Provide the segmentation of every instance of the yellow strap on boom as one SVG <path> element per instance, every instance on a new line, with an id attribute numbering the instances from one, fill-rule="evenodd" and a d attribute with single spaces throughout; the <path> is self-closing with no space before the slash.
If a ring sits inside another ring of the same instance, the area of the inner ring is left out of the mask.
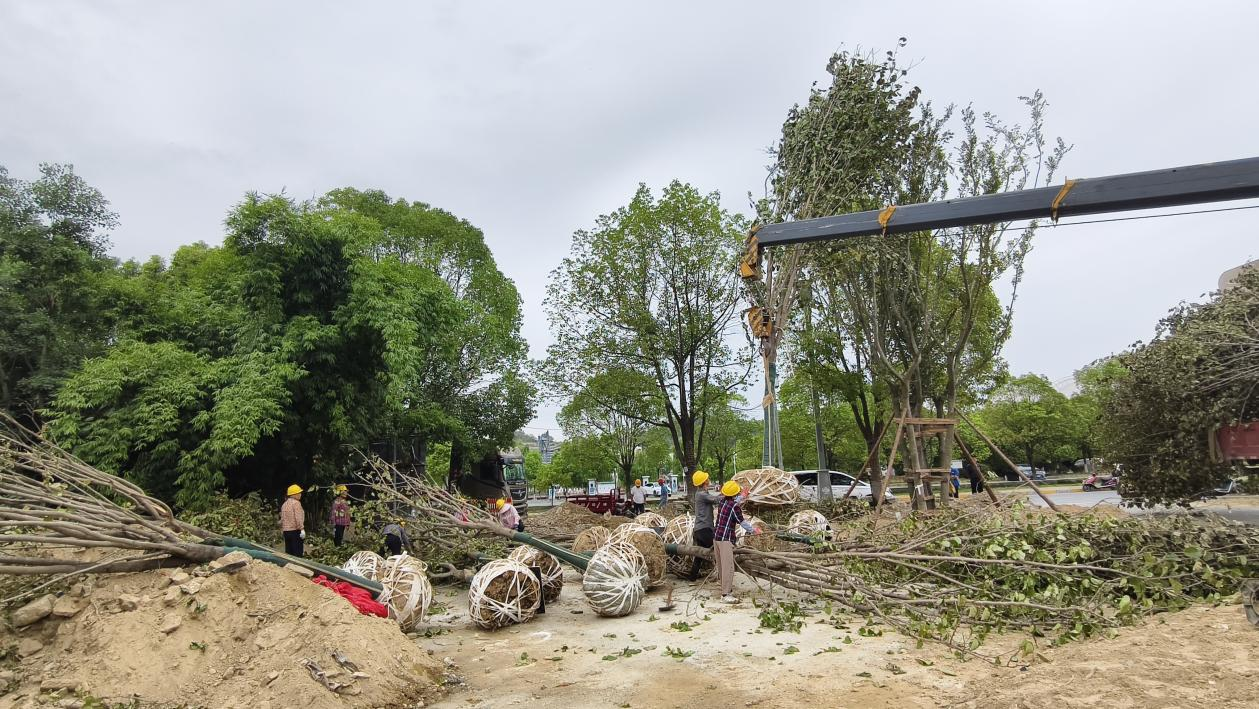
<path id="1" fill-rule="evenodd" d="M 1059 209 L 1068 194 L 1078 180 L 1067 179 L 1064 183 L 1051 204 L 1051 218 L 1054 223 L 1057 223 Z"/>
<path id="2" fill-rule="evenodd" d="M 882 228 L 882 236 L 886 236 L 888 224 L 897 208 L 895 205 L 889 205 L 879 212 L 877 220 Z"/>

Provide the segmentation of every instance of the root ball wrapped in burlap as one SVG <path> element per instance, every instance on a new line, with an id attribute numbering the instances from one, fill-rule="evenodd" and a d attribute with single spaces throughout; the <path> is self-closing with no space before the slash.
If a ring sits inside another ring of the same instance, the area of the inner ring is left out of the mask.
<path id="1" fill-rule="evenodd" d="M 542 575 L 542 589 L 543 597 L 546 603 L 552 603 L 560 596 L 563 586 L 563 569 L 557 559 L 552 555 L 542 550 L 529 546 L 521 546 L 512 551 L 508 558 L 521 563 L 527 567 L 539 567 Z"/>
<path id="2" fill-rule="evenodd" d="M 765 522 L 756 516 L 746 516 L 744 520 L 755 529 L 760 530 L 761 534 L 748 534 L 741 525 L 735 527 L 735 547 L 746 547 L 763 551 L 769 551 L 775 548 L 776 544 L 775 538 Z"/>
<path id="3" fill-rule="evenodd" d="M 609 541 L 610 532 L 607 528 L 600 526 L 594 526 L 586 529 L 578 534 L 572 546 L 572 551 L 579 553 L 592 552 L 597 550 Z"/>
<path id="4" fill-rule="evenodd" d="M 667 524 L 662 538 L 665 544 L 673 544 L 692 545 L 695 519 L 693 515 L 688 513 L 673 517 Z M 677 576 L 684 576 L 690 573 L 694 558 L 679 555 L 668 555 L 667 560 L 667 570 Z"/>
<path id="5" fill-rule="evenodd" d="M 799 483 L 793 474 L 773 467 L 765 467 L 738 472 L 733 478 L 741 487 L 748 503 L 770 506 L 779 506 L 793 504 L 800 500 Z"/>
<path id="6" fill-rule="evenodd" d="M 829 522 L 823 513 L 814 510 L 803 510 L 792 515 L 788 523 L 789 532 L 806 536 L 820 535 L 827 540 L 833 536 Z"/>
<path id="7" fill-rule="evenodd" d="M 375 552 L 364 550 L 355 553 L 343 564 L 342 569 L 349 572 L 370 580 L 377 580 L 386 560 Z"/>
<path id="8" fill-rule="evenodd" d="M 660 514 L 655 512 L 645 512 L 638 515 L 634 518 L 634 522 L 643 526 L 653 529 L 661 529 L 667 526 L 667 519 Z"/>
<path id="9" fill-rule="evenodd" d="M 637 548 L 625 542 L 613 542 L 604 546 L 594 554 L 583 576 L 582 589 L 591 608 L 599 615 L 609 617 L 621 617 L 629 614 L 641 604 L 646 589 L 647 569 L 645 560 Z"/>
<path id="10" fill-rule="evenodd" d="M 477 572 L 470 583 L 469 600 L 469 613 L 473 622 L 481 628 L 493 629 L 530 620 L 538 609 L 541 597 L 541 585 L 530 570 L 520 562 L 508 559 L 498 559 L 490 562 Z"/>
<path id="11" fill-rule="evenodd" d="M 665 551 L 664 541 L 652 529 L 633 522 L 629 522 L 619 526 L 612 532 L 608 544 L 619 543 L 627 543 L 635 547 L 643 556 L 647 569 L 647 584 L 649 588 L 662 585 L 667 567 L 667 555 Z"/>
<path id="12" fill-rule="evenodd" d="M 431 584 L 426 575 L 426 563 L 406 555 L 388 557 L 384 560 L 379 572 L 379 580 L 383 589 L 377 600 L 388 607 L 390 616 L 396 620 L 404 632 L 410 632 L 422 622 L 432 601 L 433 592 Z"/>

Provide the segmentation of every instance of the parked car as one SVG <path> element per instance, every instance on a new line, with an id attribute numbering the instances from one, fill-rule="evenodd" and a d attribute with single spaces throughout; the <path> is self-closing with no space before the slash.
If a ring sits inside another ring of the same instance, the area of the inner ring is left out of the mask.
<path id="1" fill-rule="evenodd" d="M 1044 481 L 1047 478 L 1045 470 L 1041 469 L 1035 469 L 1028 465 L 1023 464 L 1016 467 L 1028 478 L 1036 482 Z"/>
<path id="2" fill-rule="evenodd" d="M 818 471 L 813 470 L 792 472 L 800 486 L 801 499 L 808 501 L 818 501 Z M 839 471 L 829 471 L 833 499 L 840 499 L 847 493 L 854 480 L 852 476 Z M 854 489 L 851 496 L 860 499 L 870 499 L 872 495 L 872 488 L 867 482 L 859 482 Z M 895 497 L 890 490 L 884 489 L 884 496 L 886 501 L 894 501 Z"/>

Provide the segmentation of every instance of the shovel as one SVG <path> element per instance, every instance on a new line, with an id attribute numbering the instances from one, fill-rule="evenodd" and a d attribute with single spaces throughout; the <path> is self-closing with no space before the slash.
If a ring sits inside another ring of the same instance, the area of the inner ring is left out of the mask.
<path id="1" fill-rule="evenodd" d="M 664 612 L 673 610 L 675 606 L 672 599 L 673 598 L 674 586 L 670 584 L 666 598 L 665 605 L 659 607 L 658 612 Z"/>

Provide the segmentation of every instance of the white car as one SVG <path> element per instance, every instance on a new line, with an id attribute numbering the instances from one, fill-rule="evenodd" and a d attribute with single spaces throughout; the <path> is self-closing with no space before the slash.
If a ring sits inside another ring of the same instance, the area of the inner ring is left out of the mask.
<path id="1" fill-rule="evenodd" d="M 818 501 L 818 471 L 814 470 L 806 471 L 792 471 L 799 484 L 801 499 L 808 501 Z M 842 499 L 852 485 L 854 478 L 846 473 L 835 471 L 829 471 L 831 486 L 832 498 L 836 500 Z M 872 488 L 867 482 L 858 482 L 852 492 L 851 497 L 869 500 L 872 496 Z M 884 489 L 884 501 L 894 501 L 896 496 L 888 489 Z"/>

